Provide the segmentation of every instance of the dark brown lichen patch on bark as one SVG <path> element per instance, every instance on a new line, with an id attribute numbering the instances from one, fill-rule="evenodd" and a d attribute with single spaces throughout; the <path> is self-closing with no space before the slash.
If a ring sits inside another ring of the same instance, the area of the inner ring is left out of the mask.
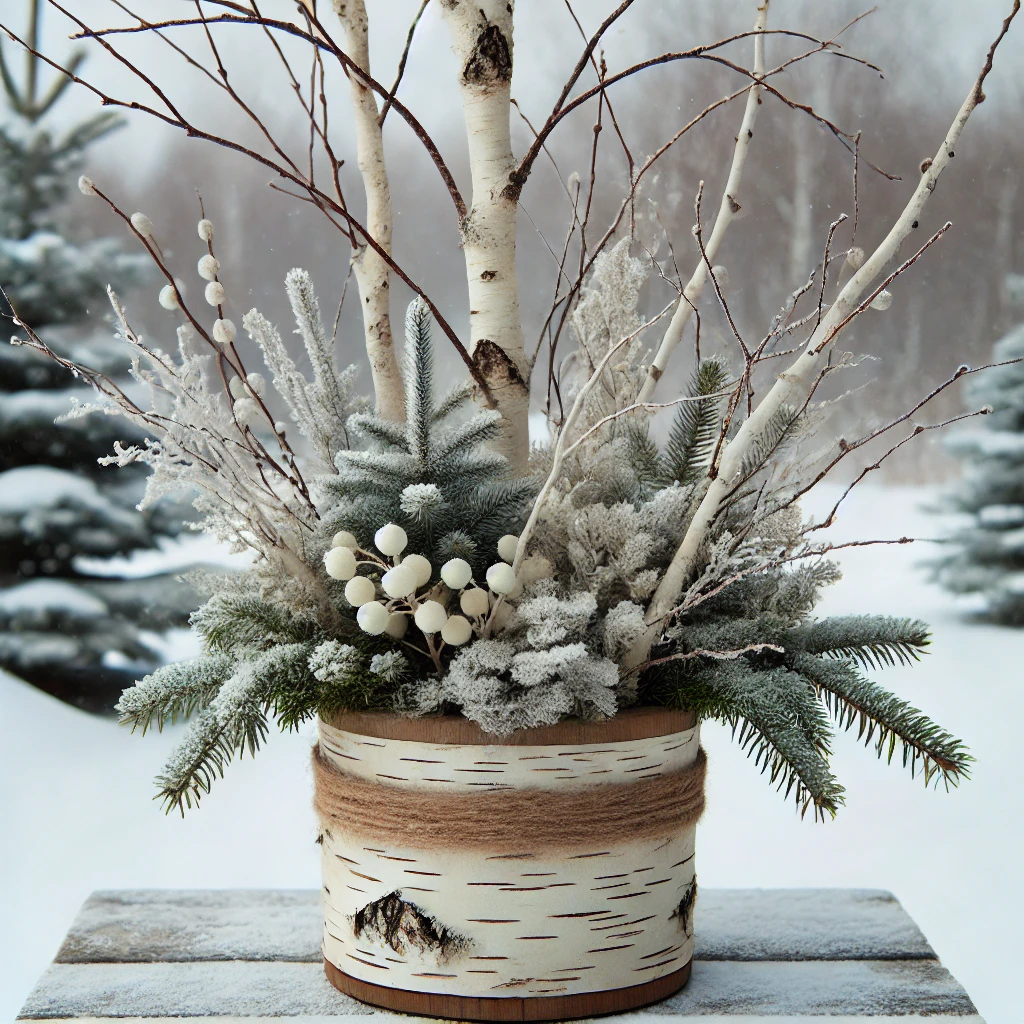
<path id="1" fill-rule="evenodd" d="M 363 937 L 384 943 L 401 956 L 407 955 L 411 950 L 435 954 L 439 963 L 444 963 L 466 952 L 470 945 L 469 939 L 442 925 L 424 912 L 414 903 L 403 899 L 401 890 L 396 890 L 366 905 L 354 915 L 354 933 L 356 937 Z"/>
<path id="2" fill-rule="evenodd" d="M 681 930 L 688 936 L 693 932 L 693 910 L 697 894 L 697 885 L 695 877 L 685 890 L 682 898 L 676 908 L 670 916 L 670 920 L 677 919 Z"/>
<path id="3" fill-rule="evenodd" d="M 481 339 L 476 344 L 473 351 L 473 360 L 483 376 L 492 387 L 514 384 L 526 391 L 526 385 L 520 370 L 504 351 L 495 343 L 489 339 Z"/>
<path id="4" fill-rule="evenodd" d="M 464 66 L 462 76 L 466 84 L 484 87 L 511 81 L 512 75 L 512 58 L 508 40 L 497 25 L 490 23 L 485 23 L 478 36 L 475 45 Z"/>

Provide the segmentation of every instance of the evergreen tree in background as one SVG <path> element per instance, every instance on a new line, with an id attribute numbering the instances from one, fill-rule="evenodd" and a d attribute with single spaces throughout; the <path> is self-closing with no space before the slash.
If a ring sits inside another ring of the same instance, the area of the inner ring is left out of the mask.
<path id="1" fill-rule="evenodd" d="M 954 593 L 976 593 L 984 596 L 986 617 L 1002 623 L 1024 627 L 1024 362 L 1011 362 L 975 376 L 967 396 L 972 404 L 992 406 L 992 413 L 985 419 L 986 429 L 963 432 L 949 439 L 949 448 L 965 459 L 965 477 L 957 492 L 948 496 L 943 509 L 968 514 L 972 520 L 949 539 L 953 551 L 934 565 L 937 579 Z M 994 347 L 993 362 L 1024 360 L 1024 322 L 1000 340 Z"/>
<path id="2" fill-rule="evenodd" d="M 73 704 L 96 711 L 111 710 L 122 688 L 159 664 L 157 632 L 185 624 L 196 600 L 189 587 L 166 575 L 127 579 L 102 561 L 157 546 L 157 538 L 180 532 L 181 510 L 136 511 L 144 490 L 145 468 L 128 473 L 98 466 L 97 459 L 111 451 L 114 440 L 133 441 L 134 428 L 112 417 L 94 416 L 54 424 L 70 408 L 72 397 L 87 403 L 93 392 L 56 364 L 26 348 L 8 346 L 6 337 L 0 349 L 0 667 Z M 73 184 L 86 147 L 118 127 L 118 119 L 107 112 L 86 120 L 58 138 L 40 126 L 70 82 L 62 76 L 41 92 L 38 62 L 29 57 L 22 85 L 18 83 L 0 48 L 0 68 L 10 114 L 0 126 L 0 284 L 22 320 L 41 333 L 57 353 L 124 380 L 125 348 L 105 329 L 89 321 L 89 312 L 105 308 L 105 284 L 124 286 L 143 277 L 144 260 L 121 253 L 113 238 L 77 244 L 65 237 L 60 208 Z M 30 41 L 35 45 L 41 19 L 38 0 L 29 6 Z M 10 306 L 0 297 L 0 313 L 10 316 Z"/>

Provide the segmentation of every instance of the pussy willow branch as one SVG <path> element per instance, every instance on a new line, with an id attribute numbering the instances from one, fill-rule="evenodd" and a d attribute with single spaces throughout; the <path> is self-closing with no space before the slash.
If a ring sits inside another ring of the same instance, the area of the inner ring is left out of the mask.
<path id="1" fill-rule="evenodd" d="M 41 53 L 39 58 L 55 69 L 65 74 L 98 97 L 102 104 L 140 111 L 168 125 L 184 130 L 190 137 L 199 138 L 244 155 L 268 168 L 309 194 L 316 205 L 326 207 L 344 219 L 388 265 L 391 271 L 424 300 L 441 330 L 452 344 L 462 359 L 485 401 L 491 402 L 489 386 L 458 336 L 431 298 L 386 251 L 360 222 L 340 203 L 306 180 L 270 158 L 230 139 L 195 127 L 171 106 L 172 113 L 166 114 L 138 101 L 119 100 L 108 95 L 91 82 L 71 73 L 57 62 Z M 118 54 L 119 61 L 144 81 L 149 81 L 143 72 Z M 25 42 L 8 27 L 0 23 L 0 30 L 4 31 L 19 45 L 26 46 Z M 79 25 L 78 19 L 67 15 Z"/>
<path id="2" fill-rule="evenodd" d="M 359 75 L 366 85 L 384 99 L 390 101 L 389 105 L 403 118 L 424 147 L 442 178 L 460 218 L 466 214 L 465 203 L 451 173 L 432 138 L 412 112 L 381 83 L 368 74 L 362 74 L 356 62 L 334 42 L 321 23 L 307 7 L 303 10 L 317 32 L 306 31 L 293 23 L 270 18 L 228 0 L 205 0 L 210 4 L 238 13 L 209 16 L 203 19 L 191 18 L 170 19 L 133 26 L 93 29 L 73 17 L 80 29 L 71 38 L 90 38 L 100 43 L 105 36 L 143 33 L 171 28 L 220 23 L 255 26 L 293 36 L 314 47 L 331 53 L 346 72 Z M 46 1 L 67 14 L 55 0 Z M 0 26 L 14 39 L 13 33 L 5 26 Z"/>

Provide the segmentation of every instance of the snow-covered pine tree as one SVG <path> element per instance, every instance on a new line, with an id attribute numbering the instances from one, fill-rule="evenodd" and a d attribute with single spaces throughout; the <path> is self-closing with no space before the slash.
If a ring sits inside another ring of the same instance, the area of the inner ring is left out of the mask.
<path id="1" fill-rule="evenodd" d="M 145 633 L 185 624 L 196 599 L 188 587 L 165 575 L 136 580 L 108 574 L 97 561 L 157 546 L 157 537 L 180 533 L 181 509 L 136 512 L 146 477 L 142 466 L 119 473 L 96 464 L 117 440 L 135 440 L 136 428 L 109 417 L 92 417 L 55 425 L 55 419 L 69 411 L 72 397 L 88 403 L 93 391 L 60 366 L 27 347 L 0 346 L 0 666 L 67 701 L 92 710 L 111 710 L 121 689 L 159 661 Z M 88 145 L 117 127 L 118 120 L 108 112 L 89 118 L 58 138 L 42 125 L 70 81 L 60 77 L 40 97 L 37 65 L 30 70 L 20 88 L 5 63 L 3 79 L 10 113 L 0 128 L 0 284 L 24 322 L 39 331 L 60 355 L 125 380 L 125 347 L 88 322 L 88 310 L 105 308 L 104 289 L 110 280 L 124 284 L 141 277 L 143 260 L 122 253 L 112 238 L 77 244 L 66 237 L 60 208 Z M 30 30 L 34 39 L 39 29 L 39 4 L 30 8 Z M 0 313 L 10 315 L 10 307 L 0 297 Z"/>
<path id="2" fill-rule="evenodd" d="M 952 550 L 935 564 L 936 578 L 954 593 L 983 595 L 985 615 L 995 621 L 1024 627 L 1024 362 L 1012 362 L 1024 359 L 1024 322 L 996 343 L 992 362 L 1004 363 L 972 378 L 968 398 L 972 405 L 989 405 L 992 410 L 981 430 L 964 431 L 948 438 L 948 446 L 965 460 L 965 477 L 958 487 L 946 497 L 944 508 L 970 517 L 969 522 L 948 539 Z"/>

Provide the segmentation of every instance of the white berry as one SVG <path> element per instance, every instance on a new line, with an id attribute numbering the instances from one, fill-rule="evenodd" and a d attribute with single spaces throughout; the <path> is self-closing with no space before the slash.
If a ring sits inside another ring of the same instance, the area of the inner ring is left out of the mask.
<path id="1" fill-rule="evenodd" d="M 213 327 L 213 336 L 214 340 L 222 344 L 229 344 L 234 341 L 237 332 L 234 323 L 229 319 L 223 318 L 215 321 Z"/>
<path id="2" fill-rule="evenodd" d="M 353 534 L 347 531 L 339 531 L 332 539 L 332 547 L 342 547 L 354 549 L 359 546 Z"/>
<path id="3" fill-rule="evenodd" d="M 487 592 L 480 588 L 474 588 L 463 592 L 460 597 L 460 608 L 467 616 L 476 617 L 486 615 L 489 609 L 489 600 Z"/>
<path id="4" fill-rule="evenodd" d="M 376 531 L 374 541 L 377 548 L 385 555 L 394 557 L 400 555 L 409 542 L 405 530 L 395 524 L 387 524 Z"/>
<path id="5" fill-rule="evenodd" d="M 381 602 L 373 601 L 359 607 L 357 614 L 357 623 L 362 630 L 371 635 L 380 635 L 386 630 L 391 615 Z"/>
<path id="6" fill-rule="evenodd" d="M 81 175 L 78 180 L 78 186 L 81 193 L 87 196 L 93 196 L 97 195 L 95 184 L 89 176 Z"/>
<path id="7" fill-rule="evenodd" d="M 511 593 L 515 588 L 517 581 L 511 566 L 504 561 L 493 565 L 487 570 L 486 578 L 489 588 L 496 594 L 502 595 Z"/>
<path id="8" fill-rule="evenodd" d="M 883 311 L 888 309 L 892 305 L 893 299 L 893 294 L 885 288 L 870 303 L 871 308 L 878 311 Z"/>
<path id="9" fill-rule="evenodd" d="M 472 626 L 466 618 L 460 615 L 453 615 L 447 619 L 441 630 L 441 636 L 445 643 L 455 646 L 465 644 L 472 637 Z"/>
<path id="10" fill-rule="evenodd" d="M 376 589 L 372 580 L 364 576 L 353 576 L 345 586 L 345 596 L 350 605 L 358 608 L 376 599 Z M 345 548 L 336 548 L 331 551 L 348 551 L 351 555 L 351 549 Z"/>
<path id="11" fill-rule="evenodd" d="M 217 281 L 211 281 L 206 287 L 204 293 L 206 301 L 212 306 L 222 305 L 226 299 L 226 292 L 222 284 Z"/>
<path id="12" fill-rule="evenodd" d="M 432 563 L 424 556 L 417 554 L 411 554 L 406 556 L 402 559 L 401 566 L 411 569 L 415 575 L 415 587 L 418 588 L 426 585 L 430 581 L 433 571 Z"/>
<path id="13" fill-rule="evenodd" d="M 472 577 L 472 569 L 469 563 L 461 558 L 453 558 L 445 563 L 442 567 L 440 575 L 444 583 L 454 590 L 461 590 L 469 583 Z"/>
<path id="14" fill-rule="evenodd" d="M 423 633 L 428 634 L 435 633 L 442 629 L 448 617 L 444 606 L 435 600 L 423 602 L 416 611 L 414 617 L 416 624 Z"/>
<path id="15" fill-rule="evenodd" d="M 266 381 L 263 375 L 257 372 L 247 374 L 246 381 L 252 392 L 262 397 L 266 394 Z"/>
<path id="16" fill-rule="evenodd" d="M 405 598 L 414 592 L 416 588 L 416 571 L 412 568 L 407 566 L 403 563 L 385 572 L 381 579 L 381 585 L 387 595 L 394 598 Z"/>
<path id="17" fill-rule="evenodd" d="M 497 550 L 499 557 L 508 563 L 514 562 L 518 547 L 519 537 L 511 534 L 506 534 L 500 538 L 497 544 Z"/>
<path id="18" fill-rule="evenodd" d="M 179 304 L 175 287 L 169 284 L 162 287 L 159 294 L 159 302 L 162 307 L 169 310 L 173 310 L 179 308 Z"/>
<path id="19" fill-rule="evenodd" d="M 389 617 L 385 632 L 388 636 L 394 639 L 402 639 L 405 635 L 408 629 L 409 619 L 406 614 L 397 612 L 392 612 Z"/>
<path id="20" fill-rule="evenodd" d="M 207 254 L 199 258 L 197 269 L 199 276 L 206 280 L 211 282 L 215 280 L 220 268 L 220 263 L 214 256 Z"/>
<path id="21" fill-rule="evenodd" d="M 328 550 L 324 556 L 324 563 L 328 575 L 337 580 L 350 580 L 356 574 L 356 560 L 352 551 L 347 548 L 339 547 Z"/>
<path id="22" fill-rule="evenodd" d="M 130 218 L 131 224 L 138 234 L 144 238 L 149 238 L 153 232 L 153 224 L 150 218 L 142 212 L 134 212 Z"/>
<path id="23" fill-rule="evenodd" d="M 209 219 L 203 218 L 198 222 L 197 229 L 200 239 L 207 242 L 211 241 L 213 237 L 213 224 Z"/>

